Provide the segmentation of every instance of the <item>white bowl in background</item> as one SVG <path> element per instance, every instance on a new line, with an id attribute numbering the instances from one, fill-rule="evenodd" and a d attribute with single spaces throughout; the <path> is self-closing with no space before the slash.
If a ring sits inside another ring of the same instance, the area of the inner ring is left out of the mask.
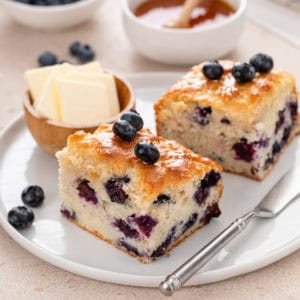
<path id="1" fill-rule="evenodd" d="M 236 12 L 222 21 L 200 27 L 189 29 L 172 29 L 152 26 L 144 22 L 139 18 L 135 16 L 133 12 L 136 7 L 146 0 L 122 0 L 122 11 L 124 28 L 129 40 L 136 49 L 139 52 L 146 57 L 163 63 L 181 65 L 190 65 L 198 63 L 205 60 L 210 60 L 220 58 L 232 50 L 235 46 L 239 37 L 242 32 L 245 19 L 247 0 L 225 0 L 235 8 Z"/>
<path id="2" fill-rule="evenodd" d="M 68 28 L 79 24 L 91 18 L 99 6 L 103 4 L 104 0 L 83 0 L 70 4 L 51 6 L 38 6 L 26 4 L 10 0 L 0 0 L 1 5 L 12 18 L 19 23 L 34 28 L 48 30 Z"/>

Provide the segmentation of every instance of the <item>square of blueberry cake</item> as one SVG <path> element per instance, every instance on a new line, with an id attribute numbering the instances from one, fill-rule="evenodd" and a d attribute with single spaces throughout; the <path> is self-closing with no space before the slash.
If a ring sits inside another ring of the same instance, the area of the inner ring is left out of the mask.
<path id="1" fill-rule="evenodd" d="M 244 175 L 261 181 L 271 169 L 288 143 L 292 141 L 298 129 L 296 125 L 298 103 L 295 80 L 293 76 L 286 72 L 272 69 L 274 61 L 266 54 L 257 54 L 251 58 L 250 63 L 234 63 L 230 61 L 214 61 L 195 66 L 169 90 L 161 97 L 155 105 L 157 129 L 158 134 L 166 138 L 175 140 L 194 151 L 217 161 L 223 166 L 224 170 Z"/>
<path id="2" fill-rule="evenodd" d="M 70 136 L 66 147 L 56 154 L 59 164 L 59 176 L 60 194 L 63 201 L 61 211 L 64 216 L 77 225 L 118 248 L 146 263 L 150 262 L 168 252 L 176 245 L 196 230 L 209 222 L 212 217 L 218 217 L 220 213 L 218 202 L 222 194 L 223 186 L 220 173 L 221 168 L 218 164 L 187 149 L 174 141 L 169 141 L 161 137 L 154 136 L 148 129 L 140 129 L 136 130 L 126 121 L 121 121 L 111 125 L 102 125 L 92 134 L 80 131 Z"/>

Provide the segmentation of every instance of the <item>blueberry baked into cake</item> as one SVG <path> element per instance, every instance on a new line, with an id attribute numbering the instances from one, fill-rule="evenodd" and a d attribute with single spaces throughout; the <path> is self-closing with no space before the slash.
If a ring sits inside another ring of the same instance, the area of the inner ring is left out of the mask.
<path id="1" fill-rule="evenodd" d="M 212 217 L 218 217 L 220 213 L 218 202 L 222 193 L 223 185 L 220 173 L 221 167 L 216 163 L 193 152 L 174 141 L 169 141 L 161 137 L 154 136 L 148 129 L 142 129 L 143 123 L 141 118 L 134 110 L 122 115 L 121 119 L 113 125 L 103 124 L 92 134 L 80 131 L 70 136 L 66 147 L 56 154 L 59 162 L 59 172 L 60 192 L 63 202 L 61 210 L 62 214 L 77 225 L 129 254 L 138 258 L 141 262 L 148 263 L 168 252 L 179 243 L 196 230 L 207 224 Z"/>
<path id="2" fill-rule="evenodd" d="M 157 129 L 158 134 L 166 138 L 175 140 L 194 151 L 217 161 L 228 171 L 244 175 L 261 181 L 271 169 L 288 143 L 292 141 L 299 128 L 297 112 L 298 103 L 295 80 L 293 76 L 286 72 L 273 69 L 273 60 L 269 55 L 259 53 L 250 58 L 250 63 L 234 63 L 230 61 L 214 61 L 195 66 L 169 90 L 161 97 L 155 105 Z"/>

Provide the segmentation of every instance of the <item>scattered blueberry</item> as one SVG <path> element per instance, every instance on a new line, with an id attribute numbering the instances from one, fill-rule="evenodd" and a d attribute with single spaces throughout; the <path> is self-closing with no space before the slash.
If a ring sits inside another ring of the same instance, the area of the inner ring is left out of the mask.
<path id="1" fill-rule="evenodd" d="M 292 101 L 289 103 L 289 107 L 290 113 L 292 117 L 293 122 L 294 122 L 296 117 L 298 113 L 298 102 L 296 101 Z"/>
<path id="2" fill-rule="evenodd" d="M 281 147 L 283 147 L 287 142 L 290 136 L 292 129 L 292 128 L 290 125 L 288 128 L 287 126 L 284 130 L 283 135 L 281 142 Z"/>
<path id="3" fill-rule="evenodd" d="M 172 198 L 168 195 L 164 194 L 159 194 L 157 198 L 153 203 L 154 204 L 170 203 L 175 203 L 170 199 Z"/>
<path id="4" fill-rule="evenodd" d="M 63 5 L 70 4 L 81 1 L 79 0 L 14 0 L 14 1 L 26 4 L 40 6 L 48 6 Z"/>
<path id="5" fill-rule="evenodd" d="M 116 227 L 123 233 L 124 233 L 125 237 L 132 238 L 133 238 L 137 239 L 139 236 L 139 234 L 137 230 L 133 228 L 125 221 L 121 219 L 116 219 L 113 224 Z"/>
<path id="6" fill-rule="evenodd" d="M 54 65 L 58 63 L 58 60 L 56 55 L 50 52 L 43 52 L 38 58 L 38 62 L 41 67 Z"/>
<path id="7" fill-rule="evenodd" d="M 77 42 L 72 43 L 69 48 L 69 50 L 70 54 L 74 56 L 78 56 L 80 52 L 82 45 L 79 41 L 75 41 Z"/>
<path id="8" fill-rule="evenodd" d="M 124 120 L 117 120 L 119 121 L 115 122 L 112 129 L 114 133 L 122 139 L 122 140 L 127 141 L 129 142 L 134 140 L 136 136 L 136 129 L 128 122 Z"/>
<path id="9" fill-rule="evenodd" d="M 120 241 L 119 239 L 118 245 L 124 248 L 128 251 L 134 253 L 135 255 L 140 256 L 139 252 L 138 252 L 137 248 L 129 244 L 122 239 Z"/>
<path id="10" fill-rule="evenodd" d="M 264 165 L 264 169 L 267 169 L 270 165 L 274 163 L 274 157 L 273 156 L 269 156 L 266 160 Z"/>
<path id="11" fill-rule="evenodd" d="M 88 45 L 84 45 L 80 47 L 80 50 L 78 55 L 77 55 L 81 63 L 87 63 L 93 61 L 95 57 L 95 53 L 93 49 Z"/>
<path id="12" fill-rule="evenodd" d="M 66 218 L 76 220 L 77 216 L 76 218 L 76 214 L 73 210 L 71 213 L 71 211 L 67 209 L 62 207 L 60 211 L 61 211 L 61 212 Z"/>
<path id="13" fill-rule="evenodd" d="M 240 83 L 244 83 L 249 82 L 253 80 L 255 76 L 255 68 L 251 65 L 247 63 L 238 63 L 234 65 L 232 69 L 232 74 L 235 79 Z"/>
<path id="14" fill-rule="evenodd" d="M 200 205 L 205 202 L 205 201 L 209 194 L 209 189 L 206 187 L 202 187 L 201 184 L 200 184 L 195 192 L 193 196 L 194 200 L 199 204 L 197 205 Z"/>
<path id="15" fill-rule="evenodd" d="M 183 226 L 182 230 L 182 234 L 183 234 L 195 224 L 197 220 L 198 216 L 198 214 L 197 213 L 193 213 L 186 222 Z"/>
<path id="16" fill-rule="evenodd" d="M 25 188 L 22 192 L 21 197 L 24 204 L 29 206 L 32 207 L 37 207 L 41 205 L 42 204 L 45 197 L 43 189 L 41 187 L 34 185 L 33 185 Z"/>
<path id="17" fill-rule="evenodd" d="M 224 72 L 223 66 L 217 61 L 211 61 L 204 64 L 202 69 L 203 73 L 208 79 L 213 80 L 217 80 L 221 78 Z"/>
<path id="18" fill-rule="evenodd" d="M 204 217 L 206 225 L 208 222 L 209 224 L 210 219 L 214 217 L 219 217 L 221 213 L 220 209 L 218 205 L 218 203 L 214 203 L 208 207 L 205 212 L 205 217 Z M 203 220 L 200 220 L 201 223 Z"/>
<path id="19" fill-rule="evenodd" d="M 230 120 L 227 118 L 225 117 L 221 119 L 221 123 L 229 125 L 231 124 Z"/>
<path id="20" fill-rule="evenodd" d="M 210 116 L 212 113 L 212 109 L 210 106 L 206 107 L 203 107 L 197 106 L 195 109 L 193 116 L 193 120 L 197 122 L 199 125 L 204 126 L 208 125 L 210 122 Z"/>
<path id="21" fill-rule="evenodd" d="M 43 202 L 45 198 L 45 196 L 44 192 L 42 188 L 36 185 L 30 185 L 22 191 L 21 197 L 24 204 L 29 206 L 32 207 L 36 207 L 40 206 Z"/>
<path id="22" fill-rule="evenodd" d="M 156 250 L 155 249 L 151 255 L 151 257 L 157 257 L 161 256 L 166 253 L 166 251 L 173 240 L 174 240 L 176 231 L 176 226 L 173 226 L 170 231 L 167 237 L 166 238 Z"/>
<path id="23" fill-rule="evenodd" d="M 211 187 L 217 185 L 217 184 L 221 178 L 221 174 L 213 170 L 206 174 L 206 175 L 201 181 L 201 186 L 204 187 Z"/>
<path id="24" fill-rule="evenodd" d="M 124 183 L 128 183 L 130 182 L 130 178 L 127 176 L 123 177 L 118 177 L 109 179 L 105 184 L 105 189 L 110 198 L 111 201 L 114 202 L 121 204 L 122 204 L 128 199 L 128 195 L 126 194 L 122 188 Z"/>
<path id="25" fill-rule="evenodd" d="M 270 72 L 273 67 L 273 61 L 272 57 L 266 54 L 261 53 L 257 53 L 259 54 L 256 54 L 250 58 L 250 64 L 254 67 L 256 72 L 262 73 L 266 73 Z"/>
<path id="26" fill-rule="evenodd" d="M 141 215 L 143 216 L 135 217 L 134 218 L 134 222 L 137 224 L 140 231 L 142 233 L 147 237 L 150 237 L 151 233 L 153 229 L 158 223 L 158 221 L 157 221 L 150 216 L 148 215 Z"/>
<path id="27" fill-rule="evenodd" d="M 257 146 L 259 148 L 267 148 L 269 145 L 269 138 L 262 138 L 259 140 L 252 143 Z"/>
<path id="28" fill-rule="evenodd" d="M 274 156 L 281 151 L 281 147 L 278 142 L 275 142 L 272 147 L 272 152 L 273 156 Z"/>
<path id="29" fill-rule="evenodd" d="M 14 228 L 19 229 L 24 229 L 28 227 L 33 223 L 34 219 L 34 214 L 31 208 L 30 208 L 23 206 L 19 206 L 12 208 L 8 213 L 8 221 Z"/>
<path id="30" fill-rule="evenodd" d="M 138 131 L 143 128 L 144 123 L 143 120 L 138 113 L 131 111 L 130 111 L 123 114 L 120 119 L 123 120 L 127 121 L 129 123 L 134 127 L 136 131 Z"/>
<path id="31" fill-rule="evenodd" d="M 88 202 L 91 202 L 96 205 L 98 203 L 98 199 L 97 199 L 95 190 L 89 186 L 89 181 L 85 179 L 81 179 L 78 184 L 77 189 L 79 192 L 79 196 L 84 199 Z"/>
<path id="32" fill-rule="evenodd" d="M 77 57 L 81 63 L 87 63 L 93 61 L 95 57 L 95 52 L 89 45 L 85 44 L 80 43 L 82 42 L 76 41 L 70 45 L 69 50 L 70 54 Z"/>
<path id="33" fill-rule="evenodd" d="M 278 113 L 278 119 L 275 126 L 275 135 L 283 125 L 285 121 L 285 115 L 284 117 L 285 111 L 285 109 L 281 110 Z"/>
<path id="34" fill-rule="evenodd" d="M 135 145 L 134 152 L 136 156 L 137 157 L 143 161 L 148 164 L 153 164 L 158 161 L 160 157 L 160 153 L 156 146 L 152 143 L 140 142 Z"/>
<path id="35" fill-rule="evenodd" d="M 202 179 L 198 185 L 196 190 L 193 196 L 194 201 L 195 201 L 199 204 L 197 205 L 202 205 L 205 201 L 209 195 L 210 191 L 210 188 L 216 185 L 220 179 L 221 177 L 221 175 L 213 170 L 212 171 L 205 175 L 206 176 Z"/>
<path id="36" fill-rule="evenodd" d="M 247 162 L 251 162 L 254 158 L 254 154 L 256 153 L 255 148 L 255 143 L 248 143 L 247 139 L 241 137 L 240 142 L 234 144 L 233 147 L 234 152 L 235 150 L 236 155 L 236 159 L 241 160 L 243 160 Z"/>

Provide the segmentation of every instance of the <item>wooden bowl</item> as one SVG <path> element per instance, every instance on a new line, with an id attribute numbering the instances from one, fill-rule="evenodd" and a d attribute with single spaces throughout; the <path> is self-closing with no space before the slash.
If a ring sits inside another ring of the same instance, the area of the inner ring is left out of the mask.
<path id="1" fill-rule="evenodd" d="M 25 119 L 28 127 L 33 137 L 39 146 L 50 155 L 54 155 L 59 150 L 66 146 L 68 136 L 79 130 L 83 130 L 87 132 L 92 132 L 96 130 L 98 126 L 104 123 L 111 123 L 117 120 L 122 113 L 135 107 L 135 97 L 131 85 L 123 79 L 115 75 L 113 75 L 115 79 L 121 111 L 120 113 L 112 118 L 98 124 L 88 126 L 84 127 L 80 126 L 76 127 L 68 125 L 41 117 L 32 106 L 33 101 L 29 91 L 27 91 L 25 97 L 23 105 L 25 114 Z"/>

